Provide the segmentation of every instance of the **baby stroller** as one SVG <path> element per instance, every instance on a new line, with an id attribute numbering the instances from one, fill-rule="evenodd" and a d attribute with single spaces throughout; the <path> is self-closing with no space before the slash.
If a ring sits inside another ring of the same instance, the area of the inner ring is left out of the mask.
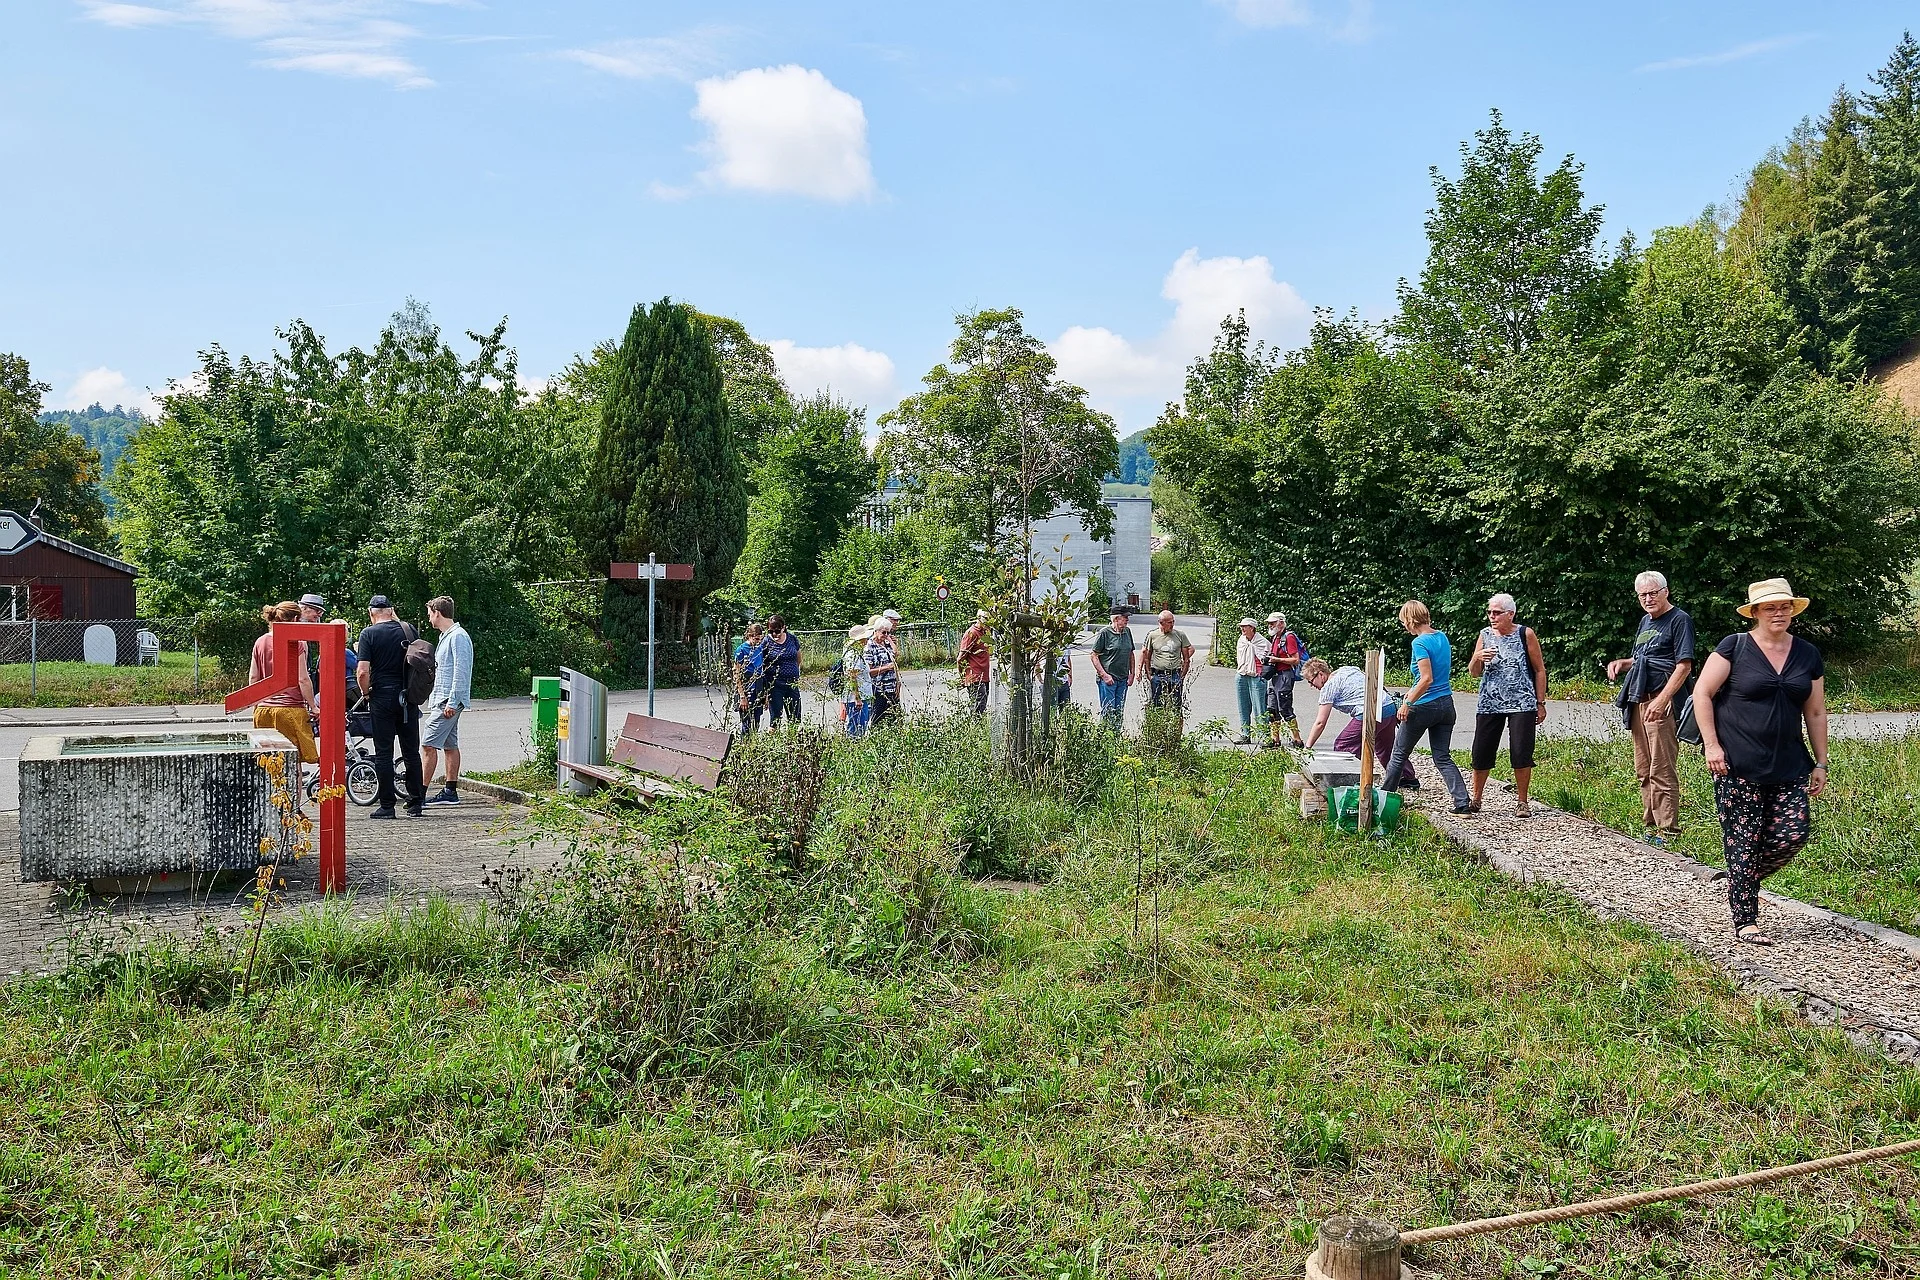
<path id="1" fill-rule="evenodd" d="M 347 798 L 356 805 L 366 807 L 374 805 L 378 794 L 378 777 L 373 763 L 372 734 L 372 719 L 367 699 L 363 696 L 349 711 L 346 718 L 347 734 L 345 784 Z M 316 799 L 320 784 L 317 766 L 308 775 L 305 791 L 309 799 Z"/>

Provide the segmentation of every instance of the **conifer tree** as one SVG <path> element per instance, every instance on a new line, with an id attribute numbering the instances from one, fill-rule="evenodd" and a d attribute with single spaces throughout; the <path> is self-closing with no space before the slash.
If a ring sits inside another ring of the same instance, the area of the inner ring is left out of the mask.
<path id="1" fill-rule="evenodd" d="M 1870 348 L 1862 354 L 1870 361 L 1886 356 L 1920 333 L 1920 44 L 1907 32 L 1881 70 L 1871 78 L 1874 89 L 1861 96 L 1874 185 L 1882 198 L 1876 209 L 1880 240 L 1888 254 L 1885 287 L 1894 302 L 1878 332 L 1871 335 Z"/>
<path id="2" fill-rule="evenodd" d="M 704 322 L 692 308 L 663 299 L 651 308 L 637 305 L 616 356 L 603 411 L 586 542 L 605 562 L 645 560 L 651 551 L 663 562 L 692 562 L 694 580 L 659 584 L 661 643 L 685 644 L 698 634 L 700 601 L 729 581 L 745 537 L 746 487 L 724 395 L 722 373 Z M 646 585 L 608 583 L 605 628 L 618 660 L 631 673 L 645 668 Z M 661 656 L 671 666 L 684 658 L 684 652 Z"/>

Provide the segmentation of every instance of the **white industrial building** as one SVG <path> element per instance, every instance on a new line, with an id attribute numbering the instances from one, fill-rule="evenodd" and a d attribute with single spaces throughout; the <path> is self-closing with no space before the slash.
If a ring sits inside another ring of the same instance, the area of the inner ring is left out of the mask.
<path id="1" fill-rule="evenodd" d="M 1114 515 L 1112 538 L 1097 541 L 1090 535 L 1080 517 L 1071 511 L 1061 511 L 1034 525 L 1034 552 L 1047 578 L 1068 572 L 1099 578 L 1112 602 L 1140 609 L 1147 609 L 1150 597 L 1152 500 L 1143 498 L 1105 498 Z"/>

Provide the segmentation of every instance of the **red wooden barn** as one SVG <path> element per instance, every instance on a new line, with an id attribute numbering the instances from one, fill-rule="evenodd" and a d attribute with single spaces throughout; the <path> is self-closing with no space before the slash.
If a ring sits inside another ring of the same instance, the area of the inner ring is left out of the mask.
<path id="1" fill-rule="evenodd" d="M 125 620 L 135 617 L 135 567 L 113 557 L 41 531 L 12 511 L 0 511 L 0 588 L 0 619 Z"/>

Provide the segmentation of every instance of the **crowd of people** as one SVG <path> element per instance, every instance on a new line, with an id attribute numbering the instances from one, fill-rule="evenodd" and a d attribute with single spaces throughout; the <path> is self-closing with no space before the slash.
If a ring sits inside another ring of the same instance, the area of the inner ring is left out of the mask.
<path id="1" fill-rule="evenodd" d="M 305 766 L 319 762 L 316 727 L 325 704 L 336 695 L 349 713 L 364 714 L 379 788 L 371 819 L 395 819 L 399 809 L 420 817 L 427 805 L 460 805 L 459 720 L 472 701 L 473 640 L 457 620 L 455 601 L 443 594 L 426 602 L 427 619 L 438 639 L 426 642 L 412 623 L 401 620 L 387 595 L 373 595 L 367 604 L 368 620 L 351 647 L 343 687 L 330 690 L 322 684 L 319 648 L 301 640 L 296 647 L 298 670 L 295 684 L 262 700 L 254 709 L 254 726 L 276 730 L 295 745 Z M 275 622 L 322 622 L 329 604 L 322 594 L 308 593 L 297 602 L 285 601 L 263 607 L 260 620 L 269 627 L 253 644 L 248 683 L 273 677 L 276 657 L 270 629 Z M 440 792 L 427 795 L 444 756 L 445 770 Z M 330 621 L 347 627 L 344 617 Z M 398 791 L 405 784 L 404 805 Z"/>
<path id="2" fill-rule="evenodd" d="M 1607 663 L 1607 677 L 1621 684 L 1615 701 L 1632 742 L 1646 844 L 1666 848 L 1680 832 L 1679 746 L 1683 739 L 1701 746 L 1713 783 L 1727 866 L 1729 905 L 1736 937 L 1749 944 L 1772 945 L 1757 923 L 1760 882 L 1785 867 L 1811 837 L 1811 802 L 1826 788 L 1829 759 L 1823 659 L 1816 645 L 1790 632 L 1792 620 L 1809 606 L 1782 577 L 1753 583 L 1737 613 L 1752 624 L 1721 639 L 1697 670 L 1694 619 L 1673 603 L 1665 576 L 1648 570 L 1633 582 L 1641 612 L 1630 654 Z M 1503 737 L 1514 776 L 1514 817 L 1528 819 L 1536 733 L 1549 713 L 1547 671 L 1538 636 L 1518 619 L 1515 598 L 1503 592 L 1486 601 L 1487 624 L 1477 633 L 1467 670 L 1479 680 L 1467 782 L 1452 755 L 1455 718 L 1452 645 L 1422 601 L 1408 601 L 1399 609 L 1399 623 L 1411 638 L 1410 684 L 1402 696 L 1380 689 L 1373 747 L 1384 791 L 1419 788 L 1411 754 L 1423 736 L 1457 815 L 1479 814 Z M 1319 693 L 1319 710 L 1303 744 L 1316 745 L 1336 709 L 1352 718 L 1332 744 L 1336 751 L 1360 749 L 1367 682 L 1363 669 L 1306 657 L 1298 674 Z M 1241 681 L 1253 678 L 1252 619 L 1242 619 Z M 1250 692 L 1244 684 L 1240 695 L 1244 741 Z"/>

